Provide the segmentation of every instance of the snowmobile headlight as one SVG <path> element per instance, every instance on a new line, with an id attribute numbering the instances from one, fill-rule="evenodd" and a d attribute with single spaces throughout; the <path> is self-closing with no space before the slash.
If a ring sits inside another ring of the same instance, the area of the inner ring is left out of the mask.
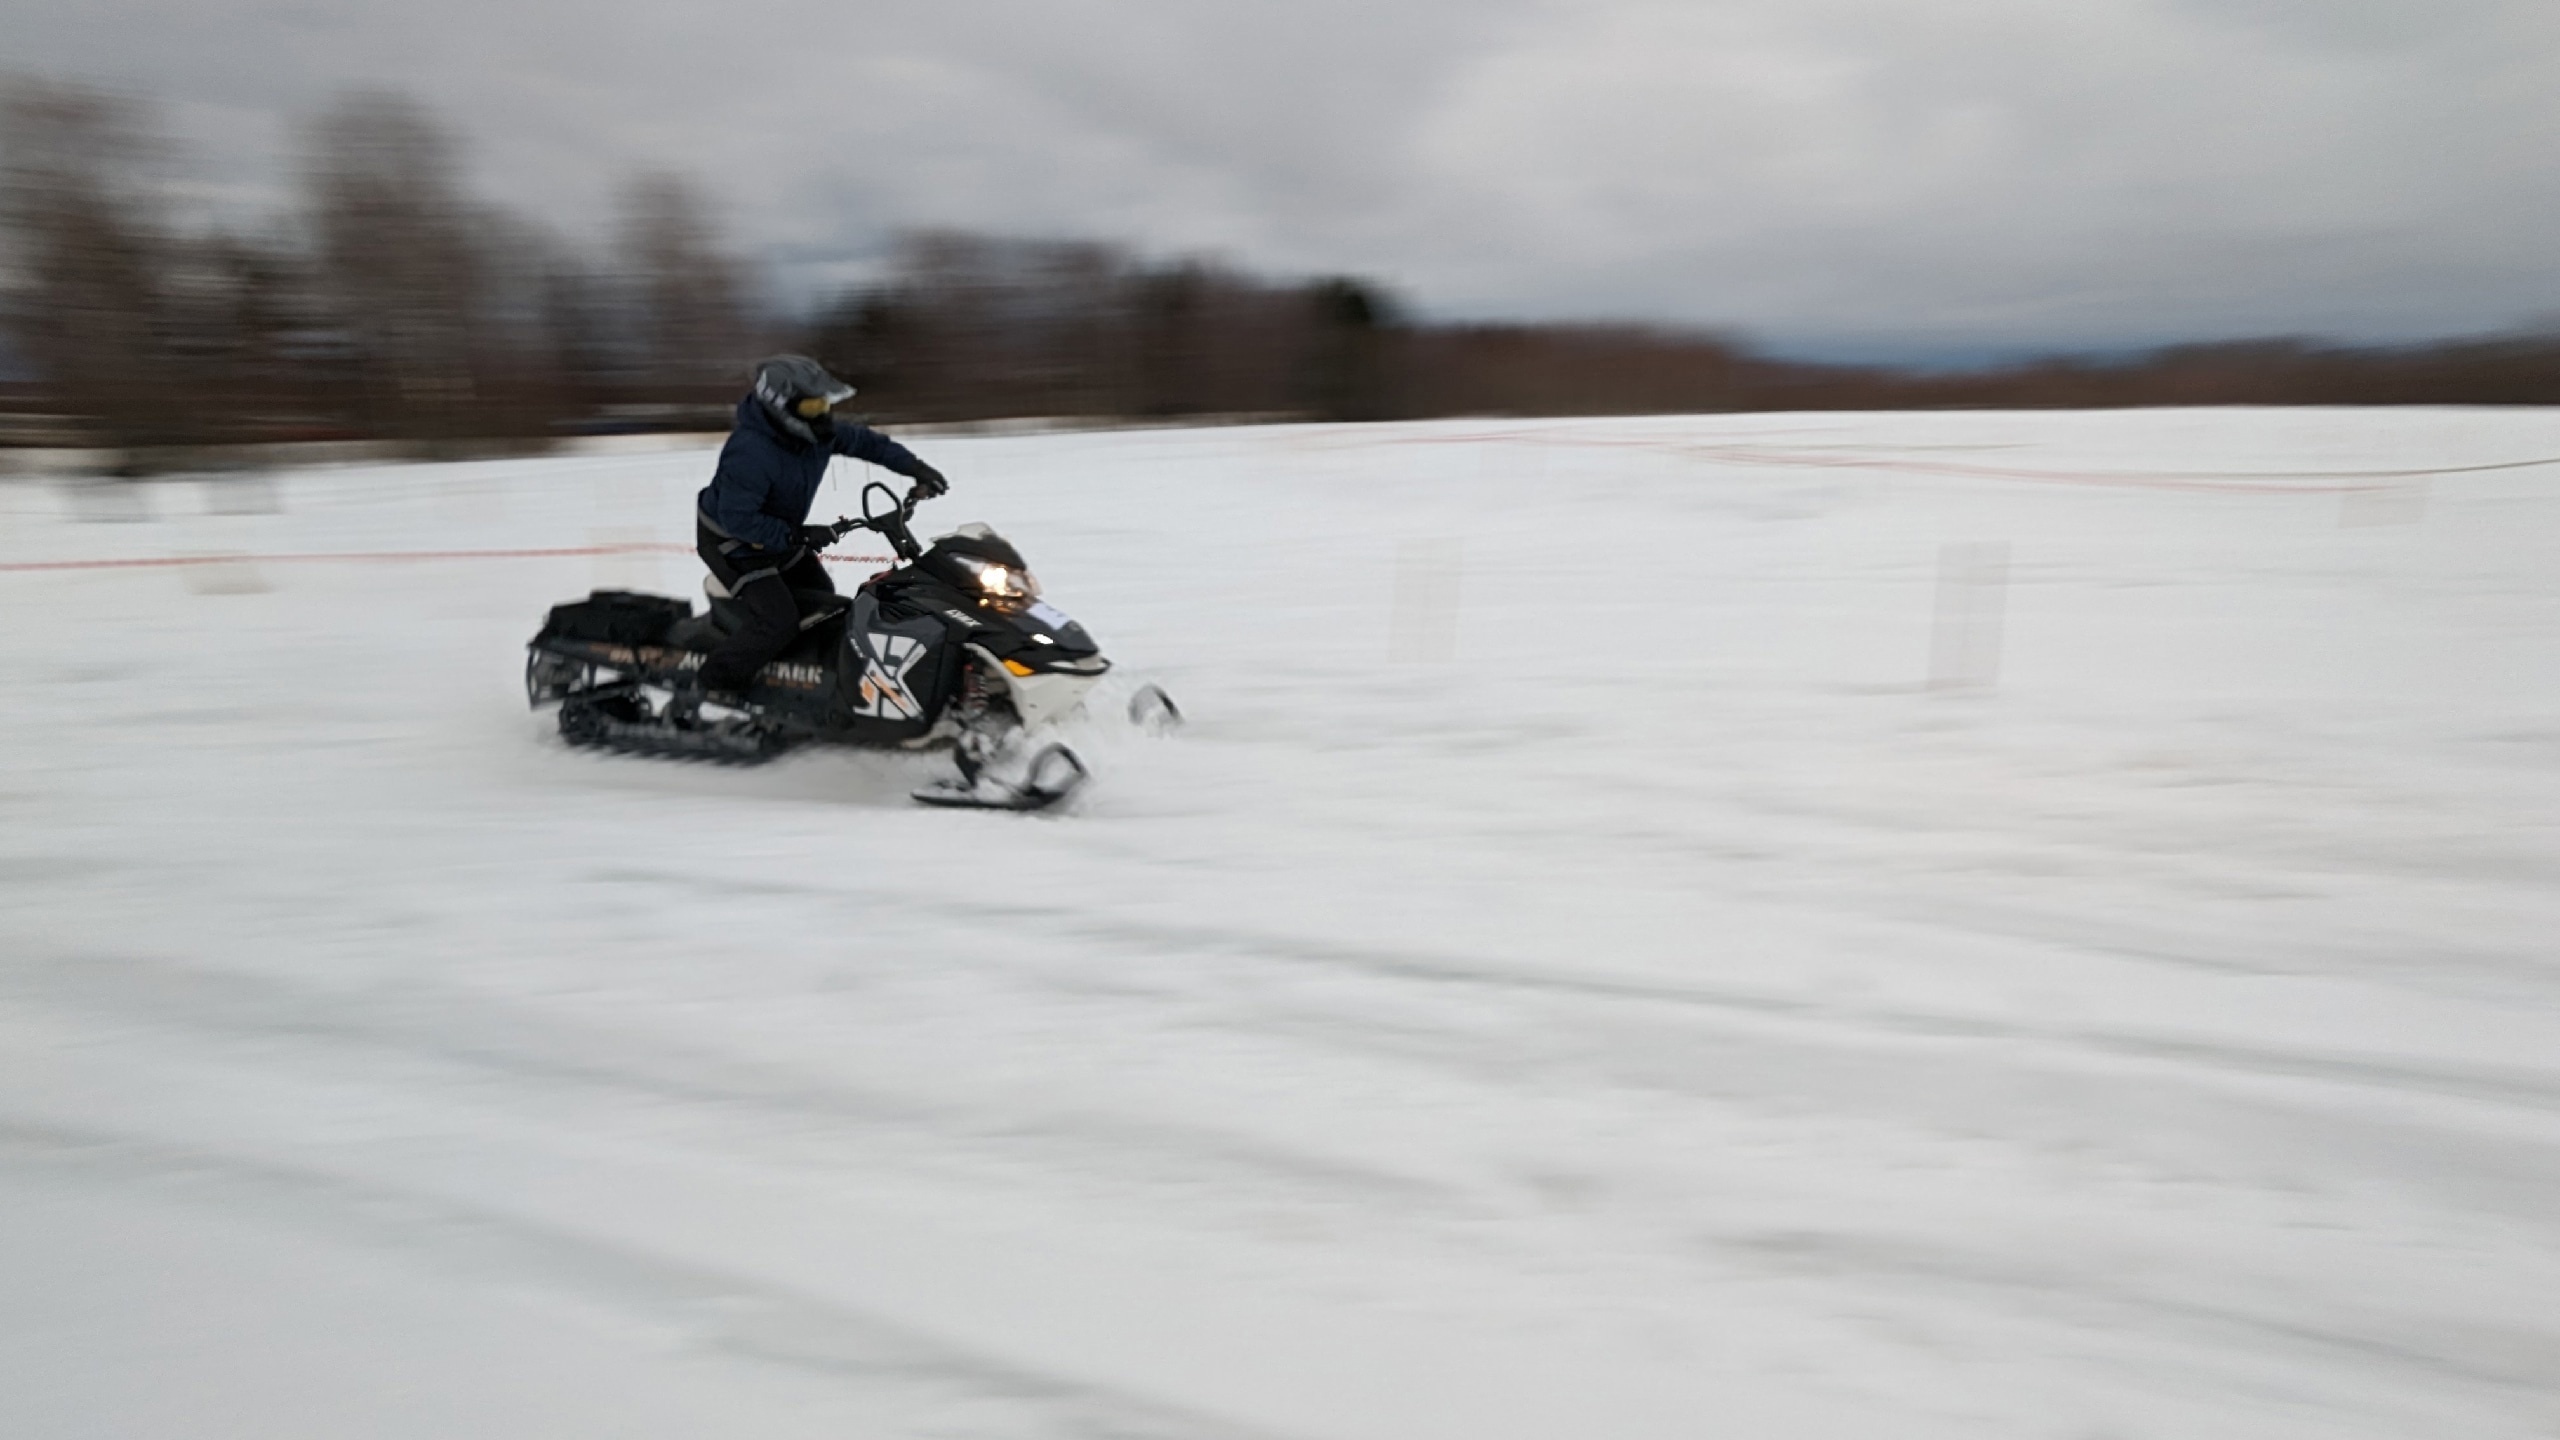
<path id="1" fill-rule="evenodd" d="M 1036 579 L 1027 571 L 971 556 L 962 555 L 955 558 L 989 600 L 1019 602 L 1036 598 L 1040 592 Z"/>

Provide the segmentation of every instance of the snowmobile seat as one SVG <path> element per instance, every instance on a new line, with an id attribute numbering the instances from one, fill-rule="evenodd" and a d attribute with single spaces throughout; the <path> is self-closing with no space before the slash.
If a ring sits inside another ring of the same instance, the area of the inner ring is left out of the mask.
<path id="1" fill-rule="evenodd" d="M 798 630 L 805 633 L 830 620 L 839 619 L 851 610 L 852 598 L 838 593 L 794 588 L 792 594 L 801 614 Z M 724 622 L 722 629 L 734 630 L 744 623 L 744 617 L 737 611 L 733 592 L 715 575 L 705 575 L 703 586 L 712 614 Z"/>

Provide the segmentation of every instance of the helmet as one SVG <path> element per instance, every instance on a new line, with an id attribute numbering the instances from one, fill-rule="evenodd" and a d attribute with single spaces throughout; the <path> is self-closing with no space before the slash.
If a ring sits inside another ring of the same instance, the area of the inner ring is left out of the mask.
<path id="1" fill-rule="evenodd" d="M 756 365 L 753 394 L 785 430 L 813 444 L 833 435 L 832 407 L 855 393 L 855 388 L 840 381 L 811 358 L 788 354 L 771 357 Z"/>

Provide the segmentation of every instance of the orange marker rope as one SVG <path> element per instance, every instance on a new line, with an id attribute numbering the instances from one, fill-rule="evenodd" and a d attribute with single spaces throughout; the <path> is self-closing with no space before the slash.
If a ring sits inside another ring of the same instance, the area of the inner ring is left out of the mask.
<path id="1" fill-rule="evenodd" d="M 48 561 L 0 562 L 0 573 L 159 568 L 228 564 L 344 563 L 348 564 L 589 557 L 626 554 L 694 554 L 693 547 L 655 543 L 546 548 L 249 554 L 217 554 Z M 895 562 L 892 556 L 849 555 L 822 555 L 827 563 L 888 565 Z"/>

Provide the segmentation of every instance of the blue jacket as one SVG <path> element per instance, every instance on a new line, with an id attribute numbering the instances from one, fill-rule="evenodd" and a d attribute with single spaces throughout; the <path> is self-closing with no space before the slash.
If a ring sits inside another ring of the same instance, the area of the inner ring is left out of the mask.
<path id="1" fill-rule="evenodd" d="M 816 492 L 834 455 L 843 454 L 912 478 L 921 464 L 904 446 L 865 426 L 838 424 L 828 444 L 813 444 L 791 435 L 752 394 L 739 403 L 733 428 L 720 455 L 712 480 L 698 495 L 699 512 L 719 533 L 765 549 L 786 551 L 797 547 L 796 528 L 806 523 Z"/>

